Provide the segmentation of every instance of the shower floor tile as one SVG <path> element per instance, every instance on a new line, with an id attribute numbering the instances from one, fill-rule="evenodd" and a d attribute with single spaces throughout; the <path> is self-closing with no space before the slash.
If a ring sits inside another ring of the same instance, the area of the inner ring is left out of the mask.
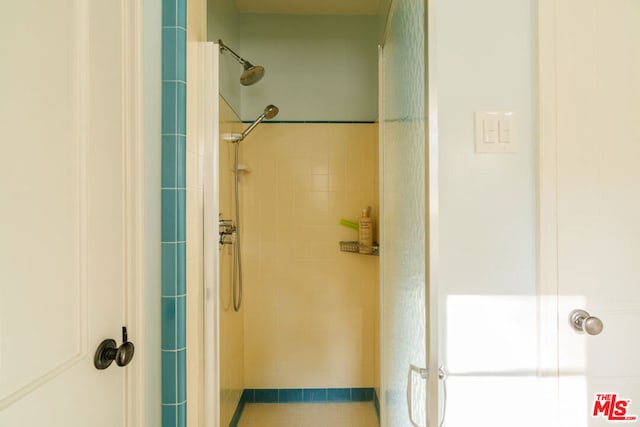
<path id="1" fill-rule="evenodd" d="M 238 427 L 351 427 L 378 427 L 378 420 L 373 402 L 342 402 L 340 403 L 288 403 L 284 404 L 262 403 L 246 403 Z"/>

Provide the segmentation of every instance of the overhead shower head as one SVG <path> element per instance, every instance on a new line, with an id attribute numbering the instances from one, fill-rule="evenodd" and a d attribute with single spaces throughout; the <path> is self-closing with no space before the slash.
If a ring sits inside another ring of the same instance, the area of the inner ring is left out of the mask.
<path id="1" fill-rule="evenodd" d="M 243 65 L 244 71 L 241 76 L 240 79 L 241 84 L 247 86 L 252 85 L 256 83 L 261 80 L 264 75 L 265 71 L 264 67 L 259 65 L 255 66 L 248 61 L 242 58 L 238 55 L 231 49 L 222 42 L 222 40 L 218 40 L 221 52 L 228 51 L 239 63 Z"/>
<path id="2" fill-rule="evenodd" d="M 264 67 L 260 66 L 256 66 L 252 65 L 249 61 L 245 61 L 244 66 L 244 71 L 241 76 L 240 79 L 241 84 L 246 86 L 253 85 L 263 78 L 265 72 Z"/>

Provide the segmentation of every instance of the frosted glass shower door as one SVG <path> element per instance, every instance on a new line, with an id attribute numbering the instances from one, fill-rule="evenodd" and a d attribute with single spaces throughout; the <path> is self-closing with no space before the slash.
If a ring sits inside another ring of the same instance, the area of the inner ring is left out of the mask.
<path id="1" fill-rule="evenodd" d="M 427 383 L 420 370 L 427 367 L 428 266 L 426 199 L 426 146 L 425 45 L 424 0 L 398 0 L 393 2 L 388 18 L 385 39 L 380 51 L 380 147 L 381 169 L 381 217 L 382 345 L 381 426 L 427 426 Z"/>

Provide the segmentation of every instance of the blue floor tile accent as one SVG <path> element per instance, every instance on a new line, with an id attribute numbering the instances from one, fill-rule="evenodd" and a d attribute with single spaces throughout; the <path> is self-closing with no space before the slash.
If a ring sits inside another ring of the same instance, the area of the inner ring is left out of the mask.
<path id="1" fill-rule="evenodd" d="M 246 403 L 245 400 L 241 399 L 238 404 L 235 411 L 233 416 L 230 422 L 229 427 L 237 427 L 237 426 L 239 422 Z"/>
<path id="2" fill-rule="evenodd" d="M 380 402 L 376 391 L 374 388 L 374 404 L 378 420 L 379 424 L 380 422 Z"/>
<path id="3" fill-rule="evenodd" d="M 228 427 L 237 427 L 246 403 L 317 403 L 340 402 L 362 402 L 371 401 L 375 406 L 377 415 L 379 420 L 379 403 L 374 388 L 323 388 L 301 389 L 245 389 L 242 394 L 230 423 Z"/>
<path id="4" fill-rule="evenodd" d="M 279 392 L 278 402 L 290 402 L 292 403 L 297 402 L 303 402 L 303 389 L 281 389 L 277 391 Z"/>
<path id="5" fill-rule="evenodd" d="M 245 389 L 242 394 L 240 399 L 246 402 L 251 402 L 251 403 L 255 402 L 255 390 L 253 389 Z"/>
<path id="6" fill-rule="evenodd" d="M 374 401 L 375 392 L 373 388 L 299 388 L 296 389 L 245 389 L 242 394 L 241 401 L 248 403 L 284 403 L 307 402 L 353 402 Z"/>
<path id="7" fill-rule="evenodd" d="M 371 388 L 356 388 L 352 389 L 352 401 L 373 401 L 373 389 Z"/>
<path id="8" fill-rule="evenodd" d="M 327 389 L 318 388 L 320 389 L 303 389 L 303 402 L 327 402 Z"/>
<path id="9" fill-rule="evenodd" d="M 338 121 L 332 120 L 334 121 L 329 120 L 325 121 L 311 120 L 300 120 L 296 121 L 286 120 L 271 120 L 263 122 L 266 124 L 372 124 L 376 121 Z M 243 120 L 243 123 L 248 124 L 253 122 L 249 120 Z"/>
<path id="10" fill-rule="evenodd" d="M 255 403 L 278 403 L 278 389 L 255 389 Z"/>
<path id="11" fill-rule="evenodd" d="M 327 389 L 327 401 L 332 402 L 344 402 L 351 401 L 351 389 L 347 388 L 340 388 L 336 389 Z"/>

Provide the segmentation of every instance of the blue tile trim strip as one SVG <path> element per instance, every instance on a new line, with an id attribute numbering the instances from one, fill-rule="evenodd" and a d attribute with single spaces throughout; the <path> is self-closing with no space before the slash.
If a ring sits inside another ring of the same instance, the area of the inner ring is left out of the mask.
<path id="1" fill-rule="evenodd" d="M 248 403 L 283 403 L 306 402 L 359 402 L 374 401 L 374 388 L 299 388 L 297 389 L 248 389 L 244 390 L 242 397 Z"/>
<path id="2" fill-rule="evenodd" d="M 270 120 L 262 122 L 262 124 L 373 124 L 377 122 L 373 121 L 311 121 L 313 120 L 307 121 L 306 120 L 300 121 L 286 121 Z M 243 123 L 248 124 L 252 123 L 252 121 L 243 121 Z"/>
<path id="3" fill-rule="evenodd" d="M 247 396 L 247 390 L 244 390 L 241 397 L 240 401 L 239 401 L 231 421 L 230 422 L 229 427 L 237 427 L 237 426 L 239 422 L 246 403 L 248 401 Z"/>
<path id="4" fill-rule="evenodd" d="M 186 108 L 186 0 L 162 0 L 162 138 L 161 142 L 162 152 L 161 193 L 162 197 L 161 227 L 162 275 L 161 281 L 162 297 L 161 331 L 162 397 L 162 427 L 186 427 L 186 297 Z"/>
<path id="5" fill-rule="evenodd" d="M 358 402 L 374 402 L 379 421 L 379 403 L 377 394 L 373 388 L 310 388 L 304 389 L 301 388 L 297 389 L 245 389 L 242 394 L 230 423 L 228 427 L 237 427 L 246 403 L 299 403 Z"/>

